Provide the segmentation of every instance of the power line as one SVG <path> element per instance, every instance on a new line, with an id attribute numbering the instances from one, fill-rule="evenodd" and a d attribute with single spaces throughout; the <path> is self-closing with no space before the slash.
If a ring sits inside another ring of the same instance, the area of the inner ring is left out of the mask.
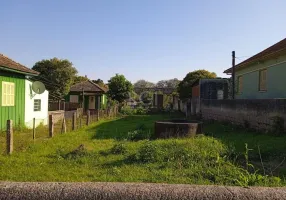
<path id="1" fill-rule="evenodd" d="M 234 57 L 237 59 L 247 58 L 246 57 L 248 58 L 252 56 L 238 56 L 240 57 Z"/>

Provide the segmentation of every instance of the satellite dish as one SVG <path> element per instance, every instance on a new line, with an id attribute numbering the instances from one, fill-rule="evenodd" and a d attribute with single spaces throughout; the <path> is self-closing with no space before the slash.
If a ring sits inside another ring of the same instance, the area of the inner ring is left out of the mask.
<path id="1" fill-rule="evenodd" d="M 36 81 L 32 83 L 32 90 L 37 94 L 42 94 L 45 90 L 45 86 L 42 82 L 38 81 Z"/>

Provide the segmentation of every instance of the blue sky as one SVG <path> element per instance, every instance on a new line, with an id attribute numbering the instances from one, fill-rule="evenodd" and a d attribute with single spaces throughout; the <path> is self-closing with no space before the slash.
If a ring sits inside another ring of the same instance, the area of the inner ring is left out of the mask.
<path id="1" fill-rule="evenodd" d="M 237 57 L 250 56 L 281 40 L 286 37 L 285 12 L 286 0 L 241 0 L 237 1 L 221 0 L 119 0 L 83 0 L 79 1 L 73 0 L 51 0 L 47 1 L 31 0 L 10 0 L 1 2 L 0 15 L 0 22 L 1 26 L 0 37 L 1 47 L 0 52 L 29 67 L 39 60 L 56 57 L 70 60 L 78 70 L 80 75 L 86 75 L 92 79 L 102 78 L 105 82 L 116 73 L 124 74 L 126 78 L 134 82 L 139 79 L 144 79 L 155 82 L 161 80 L 174 78 L 183 79 L 188 72 L 199 69 L 204 69 L 216 72 L 218 76 L 224 76 L 223 71 L 231 66 L 231 51 L 235 49 Z M 239 62 L 248 57 L 244 57 L 237 60 Z"/>

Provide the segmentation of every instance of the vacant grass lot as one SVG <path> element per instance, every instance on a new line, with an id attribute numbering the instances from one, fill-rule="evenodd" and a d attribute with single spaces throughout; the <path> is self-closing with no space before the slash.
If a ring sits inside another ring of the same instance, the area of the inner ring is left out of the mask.
<path id="1" fill-rule="evenodd" d="M 154 121 L 171 117 L 167 115 L 152 115 L 150 116 L 129 116 L 112 120 L 102 121 L 74 132 L 59 134 L 52 139 L 40 139 L 33 143 L 26 144 L 11 156 L 0 155 L 0 180 L 19 181 L 110 181 L 133 182 L 153 182 L 199 184 L 216 184 L 248 186 L 252 185 L 279 186 L 285 185 L 283 165 L 283 159 L 286 153 L 285 142 L 286 137 L 276 137 L 254 133 L 215 123 L 204 125 L 205 134 L 189 139 L 153 140 L 151 135 L 151 140 L 143 140 L 153 133 Z M 246 149 L 244 143 L 248 144 Z"/>

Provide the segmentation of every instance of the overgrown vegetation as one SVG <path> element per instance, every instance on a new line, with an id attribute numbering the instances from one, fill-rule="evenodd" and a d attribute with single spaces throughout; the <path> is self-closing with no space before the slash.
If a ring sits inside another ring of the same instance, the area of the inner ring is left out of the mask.
<path id="1" fill-rule="evenodd" d="M 229 125 L 222 125 L 217 123 L 205 124 L 204 128 L 206 135 L 201 135 L 194 138 L 184 139 L 151 140 L 154 125 L 154 121 L 170 118 L 170 115 L 142 115 L 138 116 L 132 115 L 120 119 L 103 121 L 75 132 L 59 135 L 52 139 L 38 141 L 22 149 L 18 149 L 12 156 L 0 155 L 0 179 L 15 181 L 111 181 L 134 182 L 154 182 L 200 184 L 214 184 L 248 186 L 256 185 L 263 186 L 279 186 L 286 185 L 284 178 L 283 158 L 286 154 L 285 143 L 285 136 L 274 137 L 269 135 L 247 132 L 243 129 L 236 129 Z M 274 159 L 280 162 L 273 164 Z"/>
<path id="2" fill-rule="evenodd" d="M 127 115 L 144 115 L 148 113 L 148 109 L 143 107 L 144 106 L 139 106 L 135 108 L 130 108 L 132 107 L 125 105 L 127 106 L 123 106 L 120 111 L 122 113 L 120 114 Z"/>

